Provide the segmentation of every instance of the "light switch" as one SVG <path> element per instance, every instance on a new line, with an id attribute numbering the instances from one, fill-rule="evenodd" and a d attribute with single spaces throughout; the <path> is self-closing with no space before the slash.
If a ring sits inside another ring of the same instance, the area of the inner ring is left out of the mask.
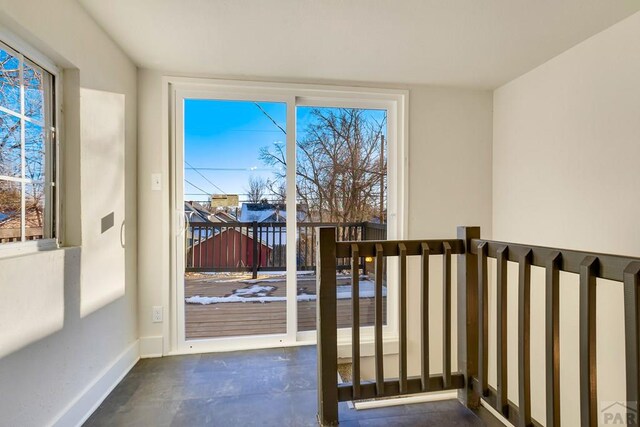
<path id="1" fill-rule="evenodd" d="M 151 175 L 151 187 L 152 191 L 160 191 L 162 190 L 161 179 L 161 174 L 157 173 L 155 173 Z"/>

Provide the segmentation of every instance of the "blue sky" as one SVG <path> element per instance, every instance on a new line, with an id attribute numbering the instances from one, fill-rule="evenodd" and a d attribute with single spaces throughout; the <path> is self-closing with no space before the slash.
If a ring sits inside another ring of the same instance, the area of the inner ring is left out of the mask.
<path id="1" fill-rule="evenodd" d="M 217 193 L 240 194 L 243 201 L 250 176 L 273 178 L 275 170 L 271 167 L 263 164 L 259 157 L 260 148 L 277 144 L 285 145 L 286 135 L 251 101 L 238 101 L 189 99 L 185 101 L 185 123 L 184 128 L 185 154 L 185 181 L 185 200 L 209 200 L 202 190 L 208 194 Z M 286 103 L 259 102 L 260 107 L 280 126 L 286 130 Z M 298 139 L 303 137 L 305 127 L 312 119 L 310 115 L 311 107 L 298 107 L 297 112 Z M 381 110 L 368 110 L 367 115 L 376 120 L 382 120 L 385 112 Z M 208 168 L 195 171 L 189 168 Z"/>

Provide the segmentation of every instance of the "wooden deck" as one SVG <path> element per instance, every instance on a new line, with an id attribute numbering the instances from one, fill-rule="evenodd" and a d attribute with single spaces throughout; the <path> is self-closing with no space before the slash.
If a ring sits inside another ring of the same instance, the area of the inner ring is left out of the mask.
<path id="1" fill-rule="evenodd" d="M 206 305 L 190 303 L 185 303 L 186 339 L 194 339 L 286 333 L 286 301 L 281 301 L 270 302 L 220 302 Z M 276 288 L 267 294 L 271 297 L 286 297 L 286 283 L 283 275 L 263 275 L 258 277 L 258 281 L 252 281 L 250 276 L 236 273 L 220 274 L 189 273 L 185 277 L 185 297 L 199 296 L 204 297 L 223 297 L 231 295 L 239 289 L 249 289 L 252 285 L 271 286 Z M 298 306 L 298 331 L 315 330 L 316 316 L 316 301 L 299 301 Z M 360 298 L 360 316 L 361 326 L 373 325 L 374 315 L 374 298 Z M 338 326 L 342 328 L 351 326 L 351 300 L 341 299 L 338 303 Z M 311 275 L 298 276 L 298 294 L 315 295 L 315 276 Z M 347 278 L 340 278 L 337 283 L 344 285 L 350 282 Z M 386 317 L 386 300 L 384 307 Z"/>

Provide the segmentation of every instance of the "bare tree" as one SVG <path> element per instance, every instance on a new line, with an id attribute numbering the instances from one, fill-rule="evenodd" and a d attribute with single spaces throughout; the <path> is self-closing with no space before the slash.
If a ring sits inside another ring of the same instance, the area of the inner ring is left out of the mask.
<path id="1" fill-rule="evenodd" d="M 253 203 L 258 203 L 265 199 L 265 195 L 267 190 L 268 185 L 268 181 L 260 177 L 250 176 L 248 183 L 248 187 L 245 187 L 248 197 L 248 202 Z"/>
<path id="2" fill-rule="evenodd" d="M 283 205 L 286 203 L 286 183 L 284 179 L 274 179 L 267 181 L 267 186 L 271 195 L 273 200 L 272 200 L 274 204 L 278 204 Z"/>
<path id="3" fill-rule="evenodd" d="M 44 199 L 45 128 L 44 123 L 44 72 L 25 61 L 21 68 L 19 60 L 9 52 L 0 49 L 0 105 L 18 115 L 21 111 L 32 120 L 25 126 L 14 114 L 3 114 L 0 118 L 0 175 L 15 177 L 23 176 L 31 181 L 25 187 L 26 212 L 34 214 L 28 216 L 28 226 L 42 226 L 43 219 Z M 0 180 L 0 212 L 19 213 L 21 194 L 16 185 L 4 180 Z M 24 171 L 22 165 L 22 152 L 24 152 Z M 24 137 L 24 147 L 22 147 L 22 133 Z M 20 78 L 22 70 L 22 83 Z"/>
<path id="4" fill-rule="evenodd" d="M 314 109 L 310 112 L 312 119 L 302 133 L 303 137 L 297 143 L 297 195 L 301 204 L 306 205 L 310 220 L 340 222 L 363 221 L 372 219 L 380 214 L 380 189 L 386 186 L 386 156 L 382 147 L 382 140 L 386 120 L 378 122 L 366 116 L 364 109 Z M 273 166 L 286 166 L 286 158 L 281 147 L 263 147 L 260 157 L 265 164 Z M 276 173 L 276 180 L 284 181 L 284 172 Z"/>

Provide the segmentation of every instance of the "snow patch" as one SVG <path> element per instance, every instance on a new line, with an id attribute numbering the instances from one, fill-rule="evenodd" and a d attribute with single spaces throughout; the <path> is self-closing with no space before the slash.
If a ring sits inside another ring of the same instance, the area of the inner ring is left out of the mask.
<path id="1" fill-rule="evenodd" d="M 280 302 L 286 302 L 286 296 L 271 296 L 267 294 L 276 288 L 272 286 L 262 286 L 254 285 L 248 288 L 235 290 L 232 295 L 221 297 L 209 297 L 197 295 L 191 297 L 185 298 L 185 303 L 205 305 L 223 303 L 257 303 Z M 375 283 L 369 280 L 360 281 L 359 298 L 373 298 L 375 295 Z M 352 290 L 351 285 L 341 285 L 337 287 L 337 299 L 352 299 Z M 302 302 L 316 301 L 316 295 L 312 294 L 300 293 L 297 297 L 297 301 Z M 387 295 L 387 289 L 383 286 L 382 293 L 383 297 Z"/>

